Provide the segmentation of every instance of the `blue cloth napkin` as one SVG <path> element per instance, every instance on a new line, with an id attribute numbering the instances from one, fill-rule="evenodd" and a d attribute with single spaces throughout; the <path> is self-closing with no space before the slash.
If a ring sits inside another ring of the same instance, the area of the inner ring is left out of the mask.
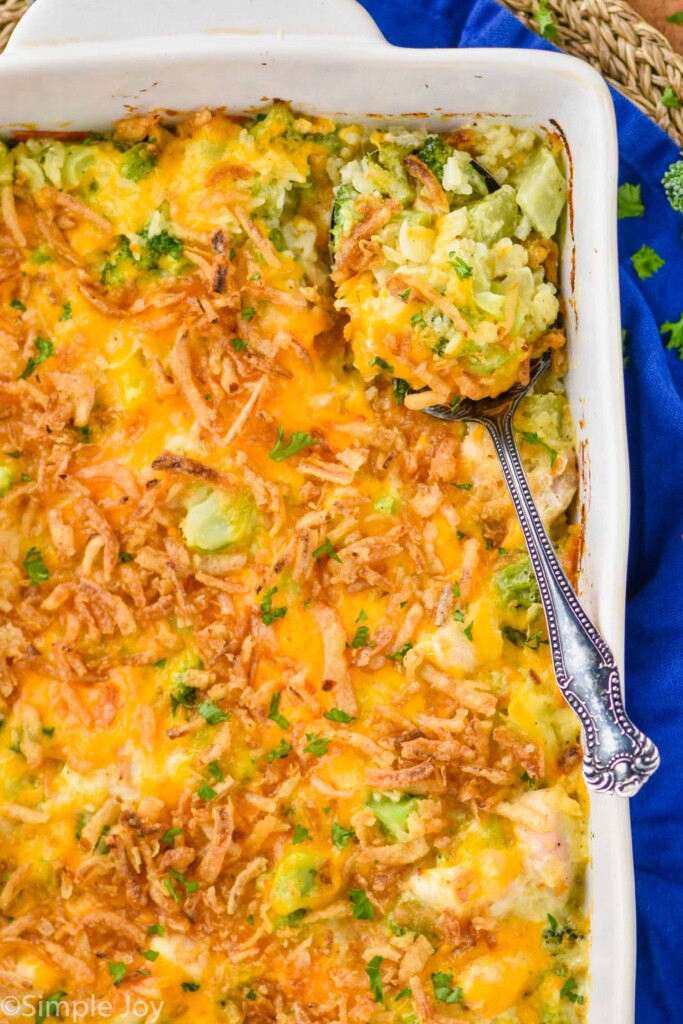
<path id="1" fill-rule="evenodd" d="M 677 322 L 683 313 L 683 216 L 671 210 L 660 183 L 665 170 L 682 155 L 666 134 L 618 93 L 614 92 L 620 151 L 619 183 L 641 183 L 645 216 L 619 220 L 619 240 L 622 319 L 626 332 L 625 381 L 631 473 L 632 512 L 627 600 L 626 663 L 627 706 L 632 717 L 660 746 L 662 768 L 631 803 L 636 872 L 638 931 L 637 1024 L 669 1024 L 682 1018 L 680 987 L 683 976 L 683 664 L 683 359 L 666 349 L 659 328 L 665 322 Z M 492 0 L 362 0 L 388 40 L 396 45 L 428 47 L 437 46 L 552 48 Z M 644 244 L 654 248 L 666 264 L 648 279 L 640 280 L 629 259 Z"/>

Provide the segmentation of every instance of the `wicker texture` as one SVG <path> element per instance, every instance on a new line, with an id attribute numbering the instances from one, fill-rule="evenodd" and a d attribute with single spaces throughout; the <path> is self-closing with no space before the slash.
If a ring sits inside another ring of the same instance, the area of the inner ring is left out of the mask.
<path id="1" fill-rule="evenodd" d="M 558 29 L 557 44 L 563 49 L 590 62 L 614 85 L 663 128 L 679 145 L 683 146 L 683 110 L 665 106 L 662 101 L 663 92 L 670 87 L 683 105 L 683 58 L 673 50 L 665 37 L 645 21 L 623 0 L 548 0 L 547 6 L 553 15 Z M 535 18 L 539 0 L 501 0 L 531 28 L 538 30 Z"/>
<path id="2" fill-rule="evenodd" d="M 0 2 L 0 52 L 4 49 L 13 29 L 27 7 L 26 0 L 4 0 L 4 2 Z"/>
<path id="3" fill-rule="evenodd" d="M 548 0 L 548 8 L 552 12 L 558 29 L 557 44 L 566 51 L 590 62 L 613 84 L 672 136 L 683 147 L 683 110 L 665 106 L 661 97 L 668 86 L 683 104 L 683 58 L 673 50 L 664 36 L 638 16 L 624 0 Z M 13 28 L 27 7 L 27 0 L 0 0 L 0 51 L 4 48 Z M 500 0 L 532 29 L 537 29 L 535 17 L 539 0 Z"/>

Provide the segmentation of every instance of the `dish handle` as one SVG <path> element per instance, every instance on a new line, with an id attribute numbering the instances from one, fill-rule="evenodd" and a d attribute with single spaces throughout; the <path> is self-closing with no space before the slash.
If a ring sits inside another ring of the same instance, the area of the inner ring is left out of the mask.
<path id="1" fill-rule="evenodd" d="M 223 0 L 148 0 L 98 0 L 35 0 L 16 27 L 5 52 L 13 54 L 27 47 L 101 43 L 135 39 L 212 34 L 276 36 L 281 33 L 298 36 L 353 38 L 360 41 L 376 41 L 383 38 L 373 20 L 356 0 L 263 0 L 251 0 L 247 4 Z"/>

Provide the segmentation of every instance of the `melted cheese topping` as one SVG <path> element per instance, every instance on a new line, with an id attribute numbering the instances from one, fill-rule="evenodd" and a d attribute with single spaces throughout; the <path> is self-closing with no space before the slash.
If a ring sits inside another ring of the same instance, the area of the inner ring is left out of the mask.
<path id="1" fill-rule="evenodd" d="M 3 217 L 0 229 L 0 667 L 0 979 L 8 991 L 108 999 L 121 1020 L 136 998 L 163 1004 L 163 1020 L 190 1024 L 274 1020 L 414 1023 L 438 1019 L 556 1024 L 584 1020 L 586 811 L 578 723 L 556 690 L 537 591 L 492 446 L 481 427 L 443 426 L 406 409 L 387 374 L 370 386 L 350 363 L 327 263 L 329 213 L 341 169 L 372 151 L 373 140 L 362 129 L 305 119 L 278 105 L 248 124 L 204 111 L 170 129 L 153 116 L 122 122 L 111 139 L 29 141 L 0 154 Z M 564 517 L 577 485 L 571 421 L 559 377 L 552 376 L 519 410 L 525 465 L 545 521 L 571 574 L 580 538 Z M 432 244 L 418 232 L 412 246 Z"/>

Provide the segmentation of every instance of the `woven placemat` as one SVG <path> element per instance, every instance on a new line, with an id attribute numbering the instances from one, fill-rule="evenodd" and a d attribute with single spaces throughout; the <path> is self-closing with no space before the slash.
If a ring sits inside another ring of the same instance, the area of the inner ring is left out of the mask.
<path id="1" fill-rule="evenodd" d="M 557 29 L 556 44 L 566 51 L 586 60 L 593 65 L 614 85 L 663 128 L 683 148 L 683 109 L 663 103 L 664 95 L 683 104 L 683 57 L 676 53 L 662 34 L 640 18 L 624 0 L 546 0 L 545 5 L 552 15 Z M 0 52 L 4 47 L 14 27 L 28 6 L 27 0 L 0 0 Z M 541 0 L 500 0 L 531 28 L 538 30 L 536 16 Z"/>
<path id="2" fill-rule="evenodd" d="M 683 57 L 675 52 L 665 37 L 644 20 L 624 0 L 546 0 L 545 7 L 552 14 L 557 30 L 556 45 L 594 65 L 607 79 L 664 129 L 683 148 Z M 500 0 L 531 28 L 538 31 L 537 15 L 540 0 Z M 670 103 L 680 103 L 682 107 L 668 106 L 662 101 L 665 94 Z"/>

